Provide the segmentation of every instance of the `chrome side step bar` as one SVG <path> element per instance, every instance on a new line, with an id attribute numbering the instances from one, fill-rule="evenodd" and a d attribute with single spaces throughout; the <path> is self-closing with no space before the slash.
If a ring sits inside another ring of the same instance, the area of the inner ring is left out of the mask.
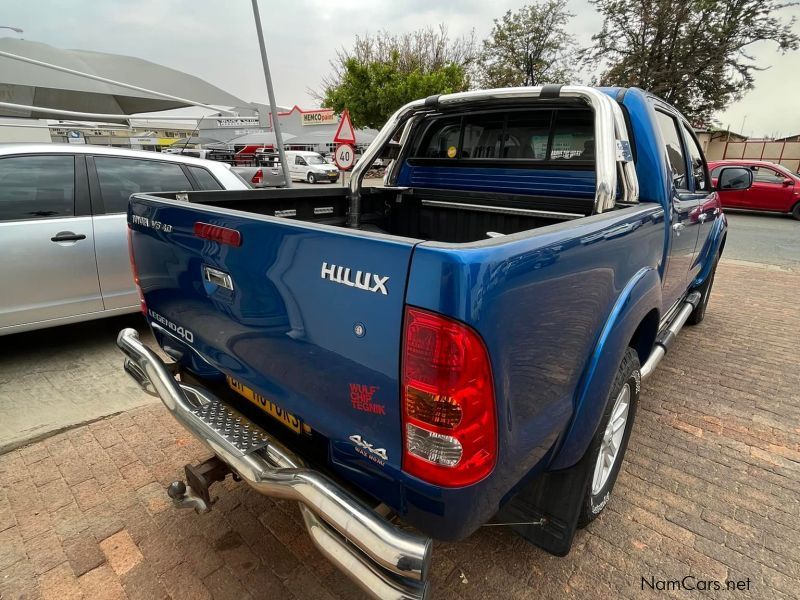
<path id="1" fill-rule="evenodd" d="M 700 292 L 696 291 L 689 294 L 684 301 L 682 306 L 668 326 L 660 332 L 656 339 L 654 346 L 646 362 L 641 367 L 640 374 L 643 381 L 651 376 L 660 362 L 664 357 L 668 349 L 688 319 L 691 313 L 699 303 L 701 298 Z"/>
<path id="2" fill-rule="evenodd" d="M 129 328 L 120 332 L 116 343 L 126 355 L 124 369 L 144 391 L 159 397 L 175 418 L 255 490 L 264 495 L 298 501 L 304 523 L 314 543 L 324 555 L 363 589 L 376 598 L 399 600 L 423 600 L 427 595 L 432 539 L 396 527 L 326 475 L 306 466 L 303 460 L 273 438 L 268 433 L 228 406 L 204 388 L 178 382 L 160 357 L 140 342 L 137 331 Z"/>

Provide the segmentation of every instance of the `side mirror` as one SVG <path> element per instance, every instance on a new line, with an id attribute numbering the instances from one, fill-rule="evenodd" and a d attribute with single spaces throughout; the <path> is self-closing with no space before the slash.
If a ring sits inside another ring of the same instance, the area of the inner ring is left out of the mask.
<path id="1" fill-rule="evenodd" d="M 784 187 L 788 187 L 794 185 L 793 179 L 785 178 L 782 183 L 782 184 Z"/>
<path id="2" fill-rule="evenodd" d="M 752 186 L 753 180 L 753 172 L 749 169 L 741 167 L 726 167 L 721 169 L 718 175 L 717 191 L 724 191 L 747 190 Z"/>

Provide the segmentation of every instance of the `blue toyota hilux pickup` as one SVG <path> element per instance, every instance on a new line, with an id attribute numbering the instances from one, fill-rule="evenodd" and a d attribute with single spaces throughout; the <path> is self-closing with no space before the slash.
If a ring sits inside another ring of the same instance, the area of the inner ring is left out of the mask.
<path id="1" fill-rule="evenodd" d="M 725 245 L 726 223 L 699 144 L 688 122 L 672 107 L 640 89 L 547 86 L 475 91 L 430 97 L 407 104 L 393 115 L 356 166 L 349 188 L 135 194 L 129 205 L 130 251 L 142 309 L 168 362 L 143 344 L 131 328 L 118 334 L 127 372 L 214 453 L 166 490 L 177 506 L 211 509 L 210 486 L 230 474 L 265 495 L 297 500 L 305 526 L 319 550 L 369 593 L 380 598 L 423 598 L 427 594 L 432 539 L 459 540 L 489 521 L 511 524 L 523 537 L 557 555 L 568 553 L 576 530 L 596 518 L 609 500 L 633 425 L 641 383 L 651 374 L 684 324 L 703 321 L 718 260 Z M 743 189 L 752 185 L 751 171 L 732 166 L 718 173 L 718 189 Z M 382 187 L 363 186 L 363 175 L 376 158 L 391 159 Z"/>

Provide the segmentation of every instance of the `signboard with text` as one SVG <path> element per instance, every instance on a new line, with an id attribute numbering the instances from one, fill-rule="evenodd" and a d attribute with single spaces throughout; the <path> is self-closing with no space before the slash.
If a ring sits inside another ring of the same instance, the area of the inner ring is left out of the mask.
<path id="1" fill-rule="evenodd" d="M 218 127 L 223 128 L 255 127 L 259 127 L 259 120 L 255 117 L 251 118 L 247 117 L 237 117 L 233 118 L 217 118 Z"/>
<path id="2" fill-rule="evenodd" d="M 324 110 L 301 112 L 301 122 L 303 126 L 335 124 L 336 122 L 336 116 L 333 110 L 327 109 Z"/>

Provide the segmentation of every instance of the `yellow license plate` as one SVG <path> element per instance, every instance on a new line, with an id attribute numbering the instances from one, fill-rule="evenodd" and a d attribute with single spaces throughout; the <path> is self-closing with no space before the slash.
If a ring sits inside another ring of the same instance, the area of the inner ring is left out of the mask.
<path id="1" fill-rule="evenodd" d="M 228 376 L 226 376 L 229 387 L 236 392 L 257 406 L 272 417 L 296 433 L 301 433 L 302 424 L 298 418 L 279 407 L 268 399 L 259 394 L 248 387 Z"/>

